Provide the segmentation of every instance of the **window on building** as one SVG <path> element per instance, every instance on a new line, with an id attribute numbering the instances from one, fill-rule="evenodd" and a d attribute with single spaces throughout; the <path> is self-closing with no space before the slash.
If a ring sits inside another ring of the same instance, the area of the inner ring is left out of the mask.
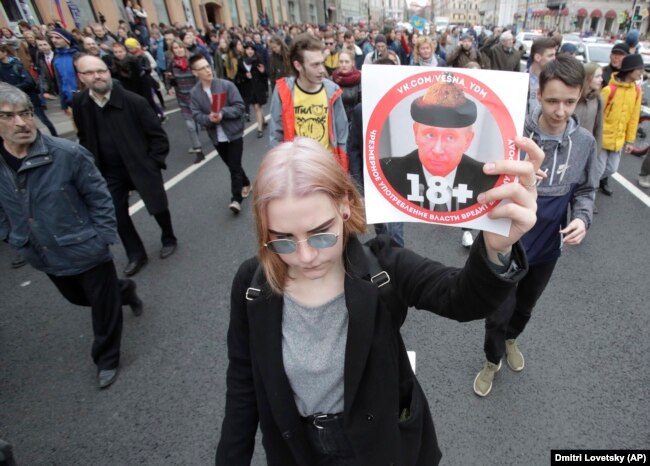
<path id="1" fill-rule="evenodd" d="M 238 25 L 241 24 L 241 20 L 239 16 L 235 0 L 228 0 L 228 4 L 230 12 L 231 17 L 234 25 Z"/>
<path id="2" fill-rule="evenodd" d="M 243 0 L 242 3 L 243 3 L 245 19 L 247 25 L 253 25 L 253 22 L 251 9 L 250 0 Z"/>
<path id="3" fill-rule="evenodd" d="M 297 23 L 297 21 L 295 11 L 295 6 L 293 1 L 289 1 L 288 4 L 288 12 L 289 18 L 291 23 Z"/>
<path id="4" fill-rule="evenodd" d="M 162 22 L 166 24 L 170 24 L 168 13 L 166 5 L 165 0 L 153 0 L 154 5 L 160 22 Z"/>
<path id="5" fill-rule="evenodd" d="M 17 22 L 23 20 L 23 16 L 15 0 L 1 0 L 1 4 L 6 14 L 9 21 L 13 22 Z"/>
<path id="6" fill-rule="evenodd" d="M 309 4 L 309 14 L 310 20 L 312 23 L 316 23 L 318 22 L 316 17 L 314 5 L 313 4 Z"/>

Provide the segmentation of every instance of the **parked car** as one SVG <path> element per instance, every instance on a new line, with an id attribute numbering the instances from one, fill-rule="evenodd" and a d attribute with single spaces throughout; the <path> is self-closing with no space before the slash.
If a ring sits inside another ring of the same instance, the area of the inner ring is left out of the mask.
<path id="1" fill-rule="evenodd" d="M 583 54 L 585 63 L 595 62 L 604 67 L 608 65 L 610 61 L 610 54 L 614 44 L 607 44 L 594 42 L 584 44 L 584 50 Z"/>
<path id="2" fill-rule="evenodd" d="M 541 37 L 545 37 L 541 34 L 536 32 L 521 32 L 517 34 L 515 40 L 516 44 L 523 44 L 522 54 L 523 58 L 527 58 L 530 52 L 530 49 L 534 40 Z"/>

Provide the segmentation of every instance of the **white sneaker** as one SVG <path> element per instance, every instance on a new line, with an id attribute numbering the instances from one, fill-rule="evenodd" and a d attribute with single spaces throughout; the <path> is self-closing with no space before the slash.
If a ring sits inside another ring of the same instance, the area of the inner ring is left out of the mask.
<path id="1" fill-rule="evenodd" d="M 248 198 L 252 190 L 252 188 L 249 184 L 249 186 L 243 186 L 241 192 L 242 198 Z"/>
<path id="2" fill-rule="evenodd" d="M 650 188 L 650 175 L 642 176 L 640 175 L 638 178 L 638 185 L 644 188 Z"/>
<path id="3" fill-rule="evenodd" d="M 236 201 L 232 201 L 229 205 L 229 209 L 235 214 L 238 214 L 241 210 L 241 205 L 240 203 Z"/>
<path id="4" fill-rule="evenodd" d="M 474 239 L 471 232 L 469 231 L 464 231 L 462 235 L 462 239 L 461 242 L 462 246 L 467 248 L 471 247 L 474 241 Z"/>

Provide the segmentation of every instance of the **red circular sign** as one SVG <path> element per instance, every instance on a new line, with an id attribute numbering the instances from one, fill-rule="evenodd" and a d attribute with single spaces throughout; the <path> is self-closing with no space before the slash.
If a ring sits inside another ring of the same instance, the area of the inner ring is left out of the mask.
<path id="1" fill-rule="evenodd" d="M 386 179 L 379 162 L 378 144 L 385 121 L 395 107 L 406 98 L 424 90 L 440 81 L 451 82 L 463 88 L 464 92 L 473 97 L 487 109 L 498 126 L 503 144 L 503 158 L 507 160 L 518 160 L 518 151 L 514 144 L 516 133 L 515 125 L 509 112 L 499 97 L 485 84 L 473 77 L 463 73 L 438 70 L 413 75 L 397 83 L 379 101 L 370 117 L 367 129 L 365 142 L 365 161 L 367 173 L 378 191 L 389 203 L 402 212 L 417 219 L 433 223 L 452 224 L 462 223 L 483 216 L 500 203 L 494 202 L 483 205 L 477 203 L 464 209 L 447 212 L 433 212 L 407 200 L 394 189 L 385 189 L 391 186 Z M 512 177 L 500 176 L 494 186 L 513 181 Z"/>

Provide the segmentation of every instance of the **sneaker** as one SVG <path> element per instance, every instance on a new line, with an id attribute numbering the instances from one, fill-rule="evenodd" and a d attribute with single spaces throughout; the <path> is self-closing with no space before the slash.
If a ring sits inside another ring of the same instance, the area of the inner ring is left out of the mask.
<path id="1" fill-rule="evenodd" d="M 188 153 L 192 154 L 193 153 L 197 153 L 202 152 L 202 148 L 200 147 L 191 147 L 188 149 Z"/>
<path id="2" fill-rule="evenodd" d="M 235 214 L 238 214 L 241 210 L 241 205 L 240 203 L 236 201 L 232 201 L 229 205 L 229 209 Z"/>
<path id="3" fill-rule="evenodd" d="M 650 188 L 650 175 L 643 176 L 639 175 L 638 180 L 639 187 L 640 186 L 644 188 Z"/>
<path id="4" fill-rule="evenodd" d="M 18 268 L 22 267 L 27 264 L 26 263 L 25 259 L 23 259 L 18 253 L 11 262 L 11 267 L 15 269 Z"/>
<path id="5" fill-rule="evenodd" d="M 248 186 L 244 186 L 241 191 L 241 194 L 243 198 L 247 198 L 250 195 L 252 188 L 249 184 Z"/>
<path id="6" fill-rule="evenodd" d="M 193 163 L 196 164 L 201 163 L 204 159 L 205 161 L 205 156 L 203 152 L 200 149 L 196 154 L 195 159 Z"/>
<path id="7" fill-rule="evenodd" d="M 507 363 L 510 368 L 514 371 L 518 372 L 523 370 L 525 365 L 524 360 L 524 356 L 518 348 L 517 343 L 515 339 L 508 339 L 505 341 L 506 359 Z"/>
<path id="8" fill-rule="evenodd" d="M 462 239 L 461 242 L 462 246 L 467 248 L 471 247 L 474 241 L 474 239 L 471 232 L 469 231 L 464 231 L 462 235 Z"/>
<path id="9" fill-rule="evenodd" d="M 487 396 L 490 392 L 492 388 L 493 382 L 494 377 L 501 367 L 501 360 L 498 365 L 497 365 L 486 360 L 483 367 L 476 377 L 474 381 L 473 388 L 475 393 L 479 396 L 483 397 Z"/>
<path id="10" fill-rule="evenodd" d="M 262 138 L 264 133 L 263 134 L 263 130 L 257 130 L 257 138 Z"/>

